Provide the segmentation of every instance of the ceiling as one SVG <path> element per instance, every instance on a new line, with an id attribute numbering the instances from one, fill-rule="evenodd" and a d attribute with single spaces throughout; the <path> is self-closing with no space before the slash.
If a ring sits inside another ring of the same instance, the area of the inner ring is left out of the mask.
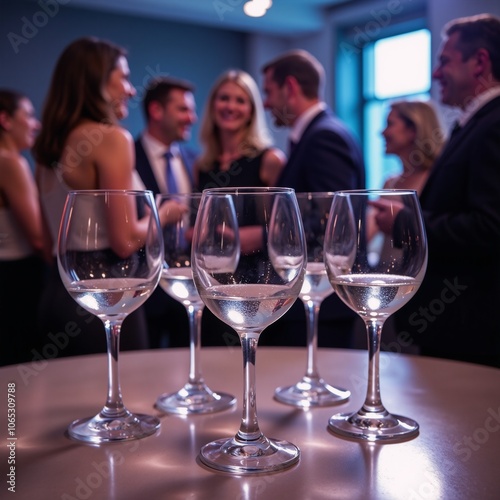
<path id="1" fill-rule="evenodd" d="M 345 3 L 351 0 L 273 0 L 272 6 L 262 18 L 252 18 L 245 15 L 243 11 L 243 5 L 248 0 L 72 0 L 71 5 L 89 8 L 172 20 L 247 32 L 271 33 L 284 36 L 310 33 L 319 30 L 322 26 L 322 18 L 325 11 L 330 7 Z"/>

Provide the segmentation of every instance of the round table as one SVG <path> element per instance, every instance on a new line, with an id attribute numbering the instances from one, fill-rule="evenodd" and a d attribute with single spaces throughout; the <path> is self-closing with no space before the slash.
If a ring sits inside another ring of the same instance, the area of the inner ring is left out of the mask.
<path id="1" fill-rule="evenodd" d="M 209 470 L 198 461 L 199 448 L 211 440 L 234 435 L 240 425 L 242 392 L 242 356 L 239 345 L 225 348 L 202 348 L 201 359 L 205 380 L 211 389 L 233 393 L 238 399 L 236 408 L 225 412 L 187 417 L 161 414 L 152 407 L 159 394 L 177 390 L 188 380 L 188 349 L 174 349 L 128 352 L 120 356 L 121 383 L 125 404 L 130 410 L 160 416 L 162 429 L 156 434 L 141 440 L 92 446 L 70 440 L 65 434 L 66 427 L 74 419 L 94 415 L 104 404 L 107 387 L 107 366 L 105 354 L 40 361 L 0 368 L 3 397 L 0 425 L 2 439 L 1 468 L 3 497 L 13 479 L 17 499 L 155 499 L 319 499 L 498 499 L 500 492 L 500 370 L 484 366 L 384 352 L 381 356 L 381 386 L 383 402 L 389 411 L 417 419 L 421 432 L 414 440 L 390 444 L 374 444 L 342 439 L 327 430 L 328 419 L 333 413 L 358 410 L 364 400 L 368 357 L 365 350 L 318 349 L 318 363 L 321 376 L 331 384 L 352 390 L 351 400 L 341 405 L 304 410 L 284 405 L 273 400 L 274 388 L 297 382 L 305 372 L 306 348 L 260 347 L 256 353 L 257 405 L 260 427 L 265 435 L 294 442 L 301 450 L 300 463 L 287 470 L 274 474 L 239 476 Z M 14 428 L 7 420 L 7 407 L 15 410 L 15 439 L 9 439 L 8 432 Z"/>

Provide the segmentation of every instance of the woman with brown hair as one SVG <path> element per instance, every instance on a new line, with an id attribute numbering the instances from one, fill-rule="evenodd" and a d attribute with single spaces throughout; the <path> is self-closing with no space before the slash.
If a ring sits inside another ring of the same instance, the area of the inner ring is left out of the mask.
<path id="1" fill-rule="evenodd" d="M 30 351 L 34 346 L 35 314 L 43 283 L 43 262 L 41 258 L 43 246 L 41 216 L 38 201 L 38 193 L 28 161 L 22 156 L 21 152 L 32 147 L 40 126 L 29 98 L 19 92 L 7 89 L 0 89 L 0 284 L 0 315 L 3 345 L 0 356 L 0 365 L 25 362 L 30 360 Z"/>
<path id="2" fill-rule="evenodd" d="M 56 64 L 42 116 L 42 130 L 33 149 L 37 164 L 36 177 L 46 229 L 46 242 L 55 257 L 58 230 L 66 195 L 69 190 L 102 189 L 142 189 L 134 170 L 134 144 L 132 136 L 118 122 L 128 115 L 127 101 L 136 94 L 129 80 L 129 69 L 125 50 L 110 42 L 93 38 L 82 38 L 73 42 L 64 50 Z M 60 279 L 57 266 L 53 264 L 46 290 L 42 299 L 38 320 L 42 335 L 41 356 L 50 357 L 107 351 L 102 321 L 79 308 L 67 292 Z M 124 349 L 147 348 L 147 333 L 142 309 L 131 314 L 124 323 L 122 339 Z M 109 242 L 113 246 L 118 245 L 127 237 L 117 228 L 110 228 Z M 145 221 L 137 220 L 136 231 L 146 233 Z"/>

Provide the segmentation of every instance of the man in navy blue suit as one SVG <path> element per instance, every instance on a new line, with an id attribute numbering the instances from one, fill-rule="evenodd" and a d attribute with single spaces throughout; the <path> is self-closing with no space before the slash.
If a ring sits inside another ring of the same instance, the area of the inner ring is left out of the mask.
<path id="1" fill-rule="evenodd" d="M 140 137 L 135 141 L 136 161 L 136 168 L 146 188 L 157 194 L 167 194 L 173 190 L 177 193 L 190 193 L 193 189 L 193 169 L 196 153 L 180 143 L 190 140 L 191 128 L 197 119 L 194 96 L 194 87 L 190 82 L 169 77 L 158 77 L 149 82 L 143 101 L 143 110 L 147 125 Z M 145 304 L 151 347 L 155 348 L 165 346 L 188 346 L 189 328 L 187 316 L 184 306 L 169 296 L 159 287 Z M 166 154 L 169 154 L 169 167 L 173 180 L 169 183 Z"/>
<path id="2" fill-rule="evenodd" d="M 420 289 L 408 304 L 395 314 L 400 338 L 406 345 L 411 342 L 420 345 L 422 354 L 432 356 L 479 363 L 500 367 L 500 329 L 496 312 L 500 303 L 500 18 L 486 14 L 451 21 L 444 29 L 444 38 L 433 77 L 441 85 L 441 103 L 461 109 L 458 125 L 436 162 L 420 197 L 428 241 L 429 255 L 427 271 Z"/>
<path id="3" fill-rule="evenodd" d="M 264 81 L 263 86 L 265 108 L 270 110 L 278 127 L 289 127 L 290 148 L 288 161 L 278 181 L 278 186 L 294 188 L 296 192 L 319 192 L 352 189 L 361 189 L 365 187 L 365 172 L 362 154 L 359 145 L 345 125 L 334 115 L 321 98 L 321 94 L 324 83 L 324 68 L 309 52 L 296 50 L 284 54 L 263 66 Z M 349 347 L 356 315 L 333 294 L 323 302 L 319 319 L 318 345 L 327 346 Z M 277 342 L 289 345 L 305 343 L 305 317 L 304 306 L 297 302 L 289 312 L 270 329 L 268 342 Z"/>

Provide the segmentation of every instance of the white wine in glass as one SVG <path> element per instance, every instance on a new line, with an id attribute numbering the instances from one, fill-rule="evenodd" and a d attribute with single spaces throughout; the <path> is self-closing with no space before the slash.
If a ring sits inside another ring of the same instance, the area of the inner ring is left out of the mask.
<path id="1" fill-rule="evenodd" d="M 389 441 L 410 439 L 419 433 L 419 424 L 410 418 L 389 413 L 383 405 L 380 393 L 379 372 L 379 362 L 382 328 L 387 318 L 404 305 L 413 297 L 422 282 L 427 267 L 427 240 L 419 202 L 415 191 L 397 190 L 360 190 L 335 193 L 330 218 L 325 237 L 325 261 L 330 281 L 338 296 L 364 320 L 367 329 L 369 357 L 368 384 L 365 402 L 359 411 L 353 414 L 343 413 L 332 416 L 329 421 L 329 430 L 342 436 L 370 441 Z"/>
<path id="2" fill-rule="evenodd" d="M 230 394 L 212 391 L 205 382 L 202 374 L 200 361 L 201 341 L 201 321 L 203 310 L 205 306 L 198 293 L 193 280 L 191 265 L 191 249 L 193 230 L 201 198 L 201 193 L 184 194 L 157 195 L 157 207 L 165 212 L 167 222 L 163 227 L 164 253 L 165 257 L 160 284 L 161 288 L 170 296 L 184 305 L 189 318 L 190 336 L 189 342 L 190 348 L 189 375 L 186 383 L 178 392 L 160 394 L 156 402 L 156 407 L 164 412 L 183 415 L 210 413 L 225 410 L 232 407 L 236 402 L 236 398 Z"/>
<path id="3" fill-rule="evenodd" d="M 325 230 L 328 222 L 333 198 L 333 192 L 312 192 L 310 193 L 296 193 L 297 198 L 303 222 L 307 249 L 307 266 L 303 285 L 299 296 L 305 306 L 307 325 L 307 365 L 305 375 L 294 385 L 276 388 L 274 395 L 275 399 L 289 405 L 305 408 L 338 404 L 347 401 L 350 396 L 350 391 L 333 386 L 325 381 L 319 374 L 317 362 L 318 320 L 320 308 L 324 299 L 334 293 L 328 278 L 324 261 L 323 251 Z M 335 330 L 330 333 L 335 336 Z"/>
<path id="4" fill-rule="evenodd" d="M 57 260 L 62 281 L 70 294 L 79 305 L 102 320 L 107 342 L 108 368 L 108 392 L 104 408 L 95 416 L 74 421 L 68 428 L 68 433 L 73 439 L 96 444 L 141 438 L 155 433 L 161 424 L 155 416 L 131 413 L 123 404 L 118 367 L 119 343 L 121 326 L 127 315 L 143 304 L 152 293 L 159 282 L 163 259 L 163 244 L 160 224 L 152 193 L 147 191 L 96 190 L 92 191 L 73 191 L 68 194 L 60 225 Z"/>
<path id="5" fill-rule="evenodd" d="M 194 281 L 203 301 L 214 314 L 237 332 L 242 345 L 244 382 L 243 411 L 240 427 L 235 436 L 216 440 L 202 447 L 199 458 L 208 467 L 238 474 L 246 474 L 279 471 L 297 463 L 301 451 L 293 444 L 286 441 L 268 438 L 260 431 L 257 416 L 255 374 L 256 354 L 259 337 L 263 330 L 287 311 L 298 297 L 305 273 L 306 253 L 302 223 L 294 191 L 287 188 L 248 188 L 230 189 L 219 188 L 204 191 L 194 232 L 192 265 Z"/>

